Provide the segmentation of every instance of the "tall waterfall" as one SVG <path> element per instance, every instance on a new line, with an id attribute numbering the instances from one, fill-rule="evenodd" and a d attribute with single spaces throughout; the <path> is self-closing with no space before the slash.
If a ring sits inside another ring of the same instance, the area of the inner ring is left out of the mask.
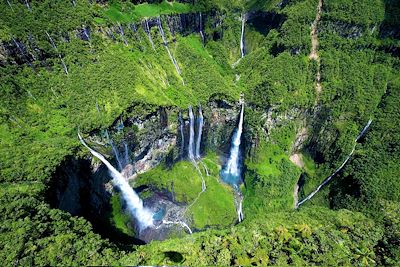
<path id="1" fill-rule="evenodd" d="M 181 75 L 181 71 L 178 65 L 169 48 L 168 45 L 167 38 L 166 40 L 165 34 L 162 27 L 162 23 L 160 18 L 158 18 L 158 26 L 160 33 L 162 37 L 163 43 L 173 64 L 174 64 L 176 70 L 179 75 Z"/>
<path id="2" fill-rule="evenodd" d="M 203 45 L 205 42 L 205 38 L 203 30 L 202 21 L 202 14 L 200 11 L 199 16 L 199 30 Z"/>
<path id="3" fill-rule="evenodd" d="M 192 106 L 189 106 L 189 113 L 190 125 L 189 140 L 188 155 L 190 160 L 194 160 L 194 117 L 193 113 Z"/>
<path id="4" fill-rule="evenodd" d="M 179 112 L 179 118 L 178 116 L 180 130 L 181 140 L 181 156 L 185 155 L 184 154 L 185 143 L 184 132 L 184 122 L 182 118 L 182 114 L 180 110 Z"/>
<path id="5" fill-rule="evenodd" d="M 232 141 L 231 147 L 230 154 L 228 161 L 224 168 L 222 169 L 221 174 L 222 179 L 226 182 L 233 185 L 236 189 L 241 179 L 241 170 L 239 165 L 240 155 L 240 151 L 241 137 L 243 129 L 244 104 L 242 104 L 240 115 L 239 123 L 237 128 L 233 136 Z"/>
<path id="6" fill-rule="evenodd" d="M 353 154 L 355 150 L 356 145 L 359 139 L 365 134 L 372 122 L 371 118 L 354 141 L 354 145 L 351 151 L 342 164 L 327 178 L 312 192 L 304 199 L 297 204 L 295 208 L 297 208 L 304 203 L 309 200 L 317 193 L 339 172 L 340 172 L 347 163 Z"/>
<path id="7" fill-rule="evenodd" d="M 80 134 L 78 133 L 79 140 L 91 153 L 106 165 L 110 173 L 113 178 L 112 182 L 121 192 L 122 196 L 126 203 L 127 209 L 132 216 L 137 220 L 141 229 L 153 226 L 153 214 L 147 209 L 143 206 L 143 202 L 120 173 L 104 158 L 104 156 L 90 148 L 84 141 Z"/>
<path id="8" fill-rule="evenodd" d="M 198 123 L 198 130 L 196 144 L 195 157 L 196 159 L 200 159 L 201 155 L 200 151 L 201 147 L 201 140 L 202 136 L 203 122 L 204 121 L 201 107 L 199 104 L 199 108 L 198 112 L 199 114 L 197 119 Z"/>
<path id="9" fill-rule="evenodd" d="M 241 57 L 243 58 L 245 55 L 245 51 L 244 34 L 246 18 L 246 14 L 242 14 L 241 19 L 242 24 L 241 25 L 241 34 L 240 47 Z"/>

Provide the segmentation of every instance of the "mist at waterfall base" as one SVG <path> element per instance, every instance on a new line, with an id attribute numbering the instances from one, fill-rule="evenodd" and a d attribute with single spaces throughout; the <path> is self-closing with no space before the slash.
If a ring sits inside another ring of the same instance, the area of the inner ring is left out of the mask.
<path id="1" fill-rule="evenodd" d="M 240 151 L 241 137 L 243 129 L 243 117 L 244 107 L 242 104 L 240 115 L 238 126 L 235 131 L 232 137 L 231 146 L 229 157 L 228 161 L 224 167 L 220 172 L 220 176 L 224 182 L 229 184 L 237 190 L 239 189 L 239 185 L 242 181 L 241 174 L 242 171 L 241 166 L 241 158 Z"/>
<path id="2" fill-rule="evenodd" d="M 143 202 L 122 175 L 122 174 L 115 169 L 104 157 L 104 156 L 89 147 L 84 141 L 80 134 L 78 133 L 79 139 L 84 146 L 96 157 L 105 164 L 109 171 L 109 172 L 113 179 L 112 181 L 113 185 L 119 189 L 124 200 L 126 204 L 126 210 L 135 218 L 139 225 L 140 230 L 153 226 L 153 213 L 149 210 L 143 206 Z"/>

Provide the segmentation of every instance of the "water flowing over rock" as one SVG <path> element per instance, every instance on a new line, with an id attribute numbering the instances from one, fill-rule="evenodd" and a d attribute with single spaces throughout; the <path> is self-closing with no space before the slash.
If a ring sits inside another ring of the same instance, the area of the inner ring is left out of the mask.
<path id="1" fill-rule="evenodd" d="M 244 103 L 242 104 L 239 121 L 238 126 L 232 138 L 232 142 L 230 151 L 230 155 L 227 163 L 221 172 L 221 177 L 225 182 L 230 184 L 236 188 L 241 181 L 241 170 L 239 165 L 240 163 L 240 151 L 241 137 L 243 129 Z"/>
<path id="2" fill-rule="evenodd" d="M 240 47 L 241 57 L 242 59 L 245 55 L 245 47 L 244 36 L 245 26 L 246 18 L 246 14 L 242 14 L 241 19 L 242 24 L 241 25 L 241 34 Z"/>
<path id="3" fill-rule="evenodd" d="M 204 120 L 201 107 L 200 105 L 199 108 L 198 112 L 199 114 L 197 119 L 198 123 L 197 137 L 196 144 L 195 158 L 198 159 L 200 159 L 201 155 L 200 148 L 201 150 L 201 142 L 203 126 L 203 122 Z"/>
<path id="4" fill-rule="evenodd" d="M 179 122 L 179 125 L 181 140 L 180 139 L 181 145 L 180 152 L 182 157 L 184 154 L 185 143 L 184 132 L 184 122 L 182 118 L 182 114 L 180 110 L 179 112 L 178 118 Z"/>
<path id="5" fill-rule="evenodd" d="M 141 229 L 153 226 L 153 214 L 147 209 L 143 206 L 143 202 L 120 173 L 99 153 L 90 148 L 84 141 L 80 134 L 78 133 L 79 140 L 91 153 L 106 165 L 110 173 L 113 178 L 112 182 L 114 186 L 118 188 L 121 192 L 122 196 L 126 203 L 127 209 L 132 216 L 137 220 Z"/>
<path id="6" fill-rule="evenodd" d="M 194 160 L 194 117 L 192 107 L 193 106 L 189 106 L 189 112 L 190 124 L 189 139 L 188 156 L 190 160 Z"/>
<path id="7" fill-rule="evenodd" d="M 154 42 L 153 42 L 151 34 L 148 20 L 145 20 L 144 23 L 144 27 L 145 31 L 147 34 L 150 42 L 152 46 L 153 50 L 155 50 Z"/>
<path id="8" fill-rule="evenodd" d="M 164 46 L 165 47 L 170 58 L 179 76 L 181 76 L 181 71 L 178 64 L 177 63 L 168 46 L 168 43 L 166 38 L 165 35 L 164 31 L 162 27 L 162 23 L 160 18 L 158 18 L 158 26 L 160 33 L 161 34 Z"/>
<path id="9" fill-rule="evenodd" d="M 48 37 L 50 42 L 52 46 L 58 54 L 58 58 L 59 57 L 64 70 L 67 75 L 68 75 L 68 70 L 66 65 L 61 55 L 58 51 L 58 49 L 54 41 L 48 32 L 46 32 L 47 37 Z"/>
<path id="10" fill-rule="evenodd" d="M 203 45 L 205 42 L 205 38 L 203 30 L 202 19 L 202 14 L 200 11 L 199 16 L 199 30 Z"/>
<path id="11" fill-rule="evenodd" d="M 329 183 L 332 178 L 339 172 L 340 172 L 350 159 L 353 154 L 355 150 L 356 145 L 360 138 L 363 137 L 366 132 L 369 128 L 372 122 L 371 118 L 366 125 L 354 141 L 354 145 L 351 151 L 342 164 L 327 178 L 312 192 L 304 199 L 298 203 L 295 207 L 296 208 L 305 203 L 305 202 L 309 200 L 317 193 L 328 183 Z"/>

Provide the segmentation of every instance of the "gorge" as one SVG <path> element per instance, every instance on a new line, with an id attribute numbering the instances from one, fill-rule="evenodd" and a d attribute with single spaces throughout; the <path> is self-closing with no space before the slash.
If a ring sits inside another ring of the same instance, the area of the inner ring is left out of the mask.
<path id="1" fill-rule="evenodd" d="M 7 0 L 0 3 L 0 184 L 0 204 L 2 220 L 0 235 L 0 260 L 7 266 L 57 265 L 156 266 L 314 266 L 394 266 L 400 261 L 399 208 L 400 199 L 399 162 L 400 38 L 399 3 L 392 0 L 332 1 L 312 0 L 224 1 L 167 1 L 163 0 L 141 1 L 25 1 Z"/>

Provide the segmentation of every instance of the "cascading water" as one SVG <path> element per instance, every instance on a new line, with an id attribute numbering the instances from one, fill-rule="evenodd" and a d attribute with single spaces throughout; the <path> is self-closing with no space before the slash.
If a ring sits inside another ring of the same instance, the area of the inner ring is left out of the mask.
<path id="1" fill-rule="evenodd" d="M 146 34 L 147 32 L 148 37 L 154 51 L 155 51 L 155 49 L 154 42 L 153 42 L 150 30 L 149 24 L 147 18 L 145 21 Z"/>
<path id="2" fill-rule="evenodd" d="M 203 45 L 205 42 L 205 38 L 203 30 L 202 21 L 202 14 L 200 11 L 199 16 L 199 30 Z"/>
<path id="3" fill-rule="evenodd" d="M 104 158 L 104 156 L 90 148 L 84 141 L 80 134 L 78 133 L 79 140 L 91 153 L 106 165 L 110 173 L 113 178 L 112 182 L 121 192 L 123 198 L 126 203 L 127 209 L 132 216 L 138 221 L 140 230 L 153 226 L 153 215 L 148 209 L 143 206 L 143 202 L 120 173 Z"/>
<path id="4" fill-rule="evenodd" d="M 165 34 L 162 27 L 162 23 L 160 18 L 158 18 L 158 26 L 160 33 L 162 37 L 163 43 L 172 62 L 173 63 L 178 74 L 181 76 L 181 71 L 178 65 L 169 48 L 168 45 L 167 38 L 166 40 Z"/>
<path id="5" fill-rule="evenodd" d="M 246 14 L 242 14 L 241 19 L 242 24 L 241 25 L 241 34 L 240 47 L 241 57 L 243 58 L 245 55 L 245 49 L 244 36 L 245 26 L 246 18 Z"/>
<path id="6" fill-rule="evenodd" d="M 227 163 L 223 169 L 221 170 L 220 175 L 223 181 L 233 186 L 235 190 L 235 204 L 237 208 L 238 221 L 241 222 L 244 218 L 242 210 L 242 205 L 243 197 L 240 192 L 239 185 L 241 182 L 240 154 L 241 134 L 242 136 L 243 126 L 244 108 L 244 104 L 242 104 L 238 126 L 233 136 L 232 141 L 229 158 Z"/>
<path id="7" fill-rule="evenodd" d="M 228 161 L 224 168 L 222 169 L 220 174 L 222 179 L 236 188 L 238 188 L 238 185 L 241 181 L 241 170 L 239 165 L 240 161 L 240 152 L 241 136 L 243 129 L 244 104 L 242 104 L 240 115 L 239 123 L 237 128 L 233 136 L 232 140 L 232 144 Z"/>
<path id="8" fill-rule="evenodd" d="M 125 166 L 129 164 L 129 151 L 127 143 L 124 141 L 125 157 Z"/>
<path id="9" fill-rule="evenodd" d="M 32 10 L 30 6 L 28 1 L 26 0 L 24 0 L 26 6 L 31 13 L 32 11 Z"/>
<path id="10" fill-rule="evenodd" d="M 194 117 L 193 113 L 192 106 L 189 106 L 189 113 L 190 125 L 189 138 L 188 155 L 189 159 L 193 161 L 194 161 Z"/>
<path id="11" fill-rule="evenodd" d="M 184 122 L 182 118 L 182 114 L 179 110 L 179 118 L 178 116 L 180 130 L 181 140 L 181 156 L 185 155 L 184 154 L 185 143 L 184 132 Z"/>
<path id="12" fill-rule="evenodd" d="M 197 119 L 198 123 L 198 130 L 196 144 L 195 157 L 196 159 L 200 159 L 201 155 L 200 151 L 201 147 L 201 140 L 202 136 L 203 122 L 204 121 L 201 107 L 199 104 L 199 108 L 198 112 L 199 114 Z"/>
<path id="13" fill-rule="evenodd" d="M 58 51 L 58 49 L 55 43 L 52 38 L 46 30 L 46 35 L 47 35 L 53 48 L 55 49 L 58 54 L 58 58 L 59 57 L 64 70 L 67 75 L 68 75 L 68 70 L 66 65 L 61 55 Z"/>
<path id="14" fill-rule="evenodd" d="M 118 167 L 121 171 L 123 168 L 119 155 L 117 148 L 114 145 L 112 139 L 111 139 L 109 134 L 107 130 L 106 129 L 105 133 L 108 141 L 112 148 L 112 150 L 113 152 L 118 165 Z"/>
<path id="15" fill-rule="evenodd" d="M 303 204 L 307 201 L 309 200 L 317 193 L 339 172 L 340 172 L 350 159 L 353 154 L 355 150 L 356 145 L 360 138 L 363 137 L 366 132 L 369 128 L 372 122 L 371 118 L 366 125 L 354 141 L 354 145 L 351 151 L 342 164 L 327 178 L 312 192 L 304 199 L 298 203 L 295 207 L 296 208 Z"/>
<path id="16" fill-rule="evenodd" d="M 123 28 L 119 23 L 118 25 L 121 37 L 122 38 L 125 45 L 128 45 L 128 41 L 126 40 Z"/>
<path id="17" fill-rule="evenodd" d="M 12 11 L 14 11 L 14 10 L 10 2 L 8 1 L 10 0 L 7 0 L 7 4 L 8 4 Z"/>

